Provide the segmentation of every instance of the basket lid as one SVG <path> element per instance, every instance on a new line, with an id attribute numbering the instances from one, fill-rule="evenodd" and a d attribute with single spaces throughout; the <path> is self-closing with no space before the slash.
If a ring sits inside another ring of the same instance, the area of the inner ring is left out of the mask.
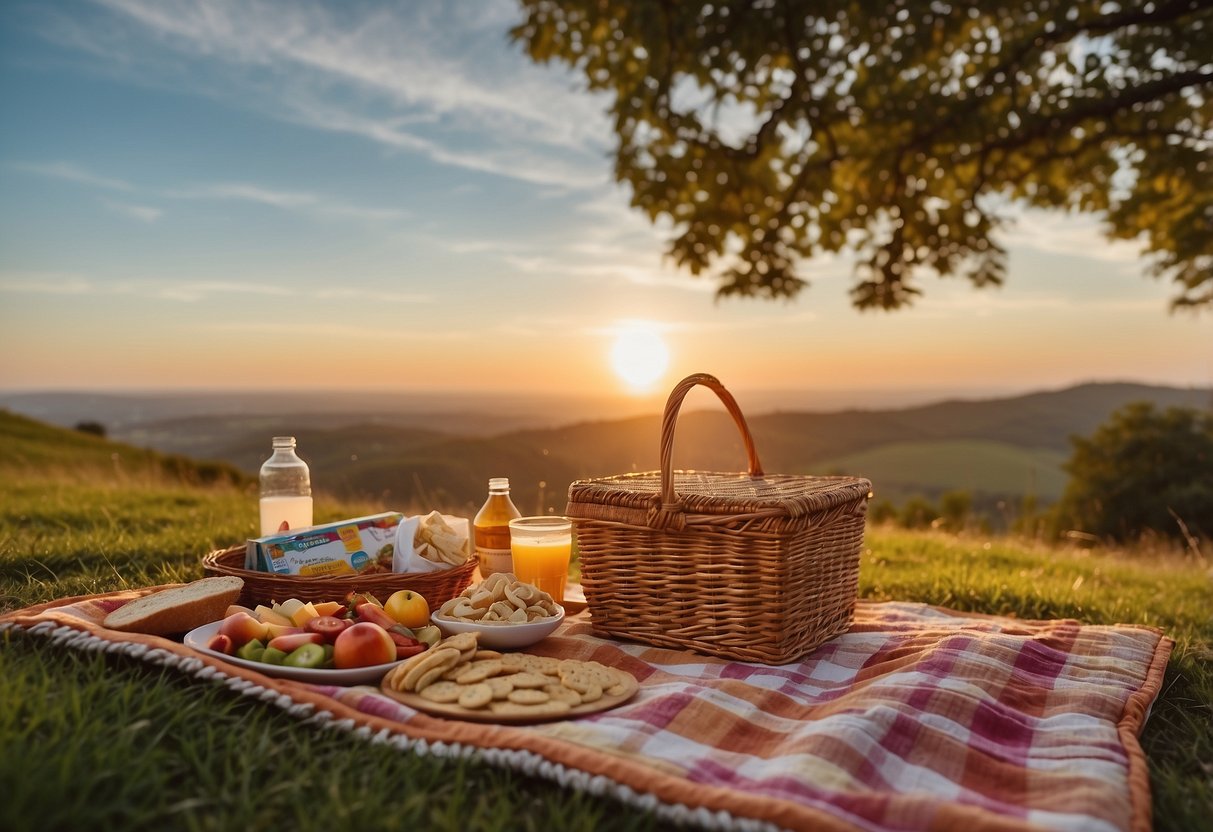
<path id="1" fill-rule="evenodd" d="M 662 506 L 662 476 L 660 471 L 637 473 L 576 481 L 570 487 L 567 513 L 573 517 L 601 516 L 601 512 L 586 512 L 584 507 L 594 505 L 650 512 L 663 509 L 703 515 L 751 515 L 797 517 L 868 498 L 872 485 L 867 479 L 845 476 L 765 475 L 679 470 L 672 472 L 674 489 L 679 499 L 677 506 Z"/>

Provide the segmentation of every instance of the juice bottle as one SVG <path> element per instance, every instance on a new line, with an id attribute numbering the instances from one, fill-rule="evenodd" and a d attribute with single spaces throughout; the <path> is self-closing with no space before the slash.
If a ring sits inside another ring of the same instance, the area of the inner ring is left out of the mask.
<path id="1" fill-rule="evenodd" d="M 262 537 L 281 531 L 293 530 L 313 525 L 313 505 L 310 482 L 310 472 L 308 466 L 295 452 L 296 441 L 293 436 L 273 437 L 273 454 L 260 468 L 260 527 Z"/>
<path id="2" fill-rule="evenodd" d="M 510 498 L 508 478 L 490 478 L 489 483 L 489 494 L 485 503 L 476 515 L 473 522 L 474 547 L 482 576 L 486 577 L 497 572 L 512 572 L 512 566 L 509 521 L 522 515 Z"/>

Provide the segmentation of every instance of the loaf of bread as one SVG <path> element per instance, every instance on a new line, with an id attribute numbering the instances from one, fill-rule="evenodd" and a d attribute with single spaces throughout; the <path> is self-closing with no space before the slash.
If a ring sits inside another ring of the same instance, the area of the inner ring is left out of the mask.
<path id="1" fill-rule="evenodd" d="M 226 576 L 204 578 L 182 586 L 158 591 L 134 600 L 111 612 L 103 621 L 103 626 L 114 630 L 152 635 L 168 635 L 185 632 L 222 618 L 228 606 L 236 602 L 243 588 L 244 581 L 240 577 Z"/>

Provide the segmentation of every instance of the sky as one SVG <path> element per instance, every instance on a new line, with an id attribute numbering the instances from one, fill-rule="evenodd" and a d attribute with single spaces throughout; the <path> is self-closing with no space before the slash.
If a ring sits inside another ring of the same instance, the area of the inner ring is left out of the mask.
<path id="1" fill-rule="evenodd" d="M 1007 285 L 978 291 L 962 280 L 923 277 L 924 296 L 912 308 L 893 313 L 855 311 L 850 305 L 851 265 L 844 256 L 810 262 L 803 269 L 812 285 L 795 301 L 716 300 L 714 282 L 679 271 L 663 257 L 663 232 L 630 207 L 627 188 L 614 182 L 609 102 L 565 67 L 534 65 L 506 35 L 521 14 L 514 2 L 184 2 L 180 0 L 6 1 L 0 11 L 0 390 L 390 390 L 626 394 L 667 389 L 689 372 L 713 372 L 731 389 L 1018 392 L 1104 379 L 1203 387 L 1213 383 L 1213 315 L 1171 314 L 1169 285 L 1146 277 L 1135 244 L 1103 239 L 1097 218 L 1028 212 L 1001 238 L 1010 251 Z"/>

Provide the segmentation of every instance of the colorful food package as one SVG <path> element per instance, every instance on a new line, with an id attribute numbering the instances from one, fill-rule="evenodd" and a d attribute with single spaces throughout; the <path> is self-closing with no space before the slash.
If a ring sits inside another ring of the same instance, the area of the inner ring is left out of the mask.
<path id="1" fill-rule="evenodd" d="M 248 540 L 245 568 L 279 574 L 308 576 L 382 573 L 392 571 L 397 528 L 404 517 L 397 511 L 377 514 Z"/>

